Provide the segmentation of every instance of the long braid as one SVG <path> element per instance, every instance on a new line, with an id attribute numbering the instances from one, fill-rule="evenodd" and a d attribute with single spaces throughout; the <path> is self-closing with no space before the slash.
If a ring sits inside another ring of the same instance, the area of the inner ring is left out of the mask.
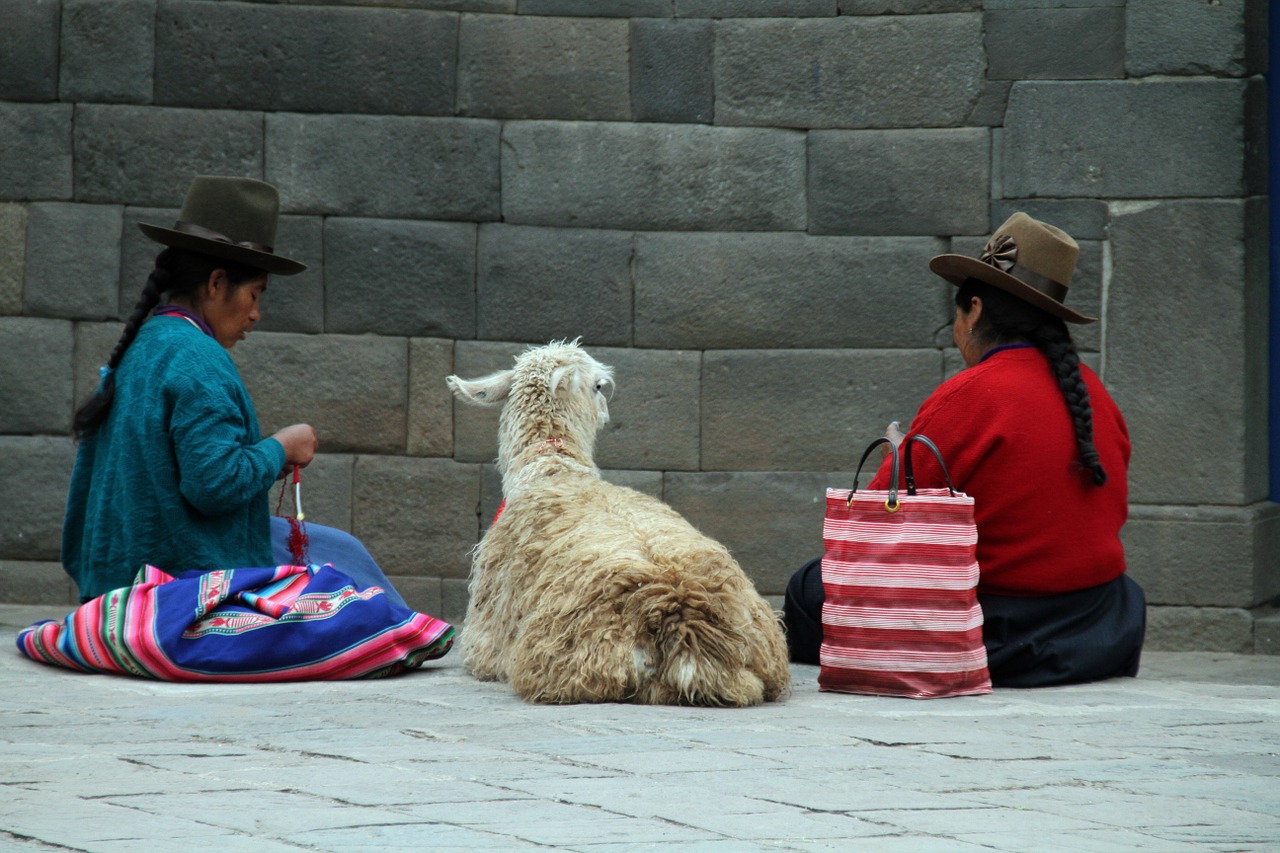
<path id="1" fill-rule="evenodd" d="M 147 318 L 160 302 L 162 294 L 169 289 L 171 276 L 166 266 L 170 250 L 166 250 L 157 257 L 155 267 L 151 272 L 116 345 L 112 351 L 105 366 L 105 374 L 96 393 L 77 410 L 73 422 L 73 428 L 76 439 L 81 440 L 95 431 L 108 416 L 115 394 L 115 371 Z"/>
<path id="2" fill-rule="evenodd" d="M 1102 487 L 1108 480 L 1094 442 L 1092 412 L 1088 391 L 1081 372 L 1079 356 L 1064 322 L 993 286 L 975 279 L 967 279 L 957 291 L 955 303 L 966 311 L 974 295 L 982 299 L 984 310 L 976 331 L 991 345 L 1025 341 L 1034 345 L 1049 361 L 1073 422 L 1077 445 L 1083 467 L 1089 470 L 1093 484 Z"/>
<path id="3" fill-rule="evenodd" d="M 1078 447 L 1083 465 L 1092 472 L 1092 481 L 1099 487 L 1107 482 L 1107 475 L 1101 463 L 1099 454 L 1094 444 L 1092 414 L 1088 390 L 1080 370 L 1080 361 L 1075 347 L 1062 321 L 1055 318 L 1028 332 L 1027 337 L 1048 359 L 1064 397 L 1073 422 Z"/>

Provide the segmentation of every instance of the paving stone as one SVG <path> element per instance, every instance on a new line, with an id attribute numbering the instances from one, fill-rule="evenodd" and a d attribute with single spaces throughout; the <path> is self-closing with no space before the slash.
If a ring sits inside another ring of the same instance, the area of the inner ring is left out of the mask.
<path id="1" fill-rule="evenodd" d="M 7 168 L 0 171 L 0 198 L 8 200 L 35 199 L 69 200 L 73 193 L 72 166 L 72 141 L 73 107 L 69 104 L 34 104 L 0 103 L 0 154 L 6 163 L 22 164 L 22 168 Z"/>
<path id="2" fill-rule="evenodd" d="M 26 247 L 28 220 L 28 207 L 22 204 L 0 203 L 0 315 L 22 314 L 23 289 L 26 261 Z"/>
<path id="3" fill-rule="evenodd" d="M 476 119 L 450 119 L 395 116 L 309 115 L 274 113 L 266 115 L 267 180 L 281 188 L 282 209 L 288 212 L 353 216 L 487 221 L 499 219 L 499 123 Z"/>
<path id="4" fill-rule="evenodd" d="M 116 316 L 118 306 L 122 208 L 118 206 L 49 202 L 32 204 L 28 209 L 27 252 L 29 260 L 23 294 L 26 315 L 82 319 L 106 319 Z"/>
<path id="5" fill-rule="evenodd" d="M 1147 633 L 1144 648 L 1153 651 L 1207 651 L 1237 653 L 1249 653 L 1253 652 L 1252 619 L 1247 610 L 1233 608 L 1173 607 L 1157 607 L 1148 607 Z"/>
<path id="6" fill-rule="evenodd" d="M 1130 517 L 1122 532 L 1130 574 L 1144 587 L 1149 605 L 1251 608 L 1280 596 L 1280 568 L 1274 557 L 1280 550 L 1280 513 L 1274 504 L 1265 503 L 1243 508 L 1202 506 L 1131 506 Z"/>
<path id="7" fill-rule="evenodd" d="M 407 452 L 412 455 L 449 457 L 453 452 L 452 395 L 444 381 L 445 377 L 453 373 L 453 341 L 445 339 L 412 338 L 409 343 L 409 392 Z"/>
<path id="8" fill-rule="evenodd" d="M 71 609 L 78 604 L 78 595 L 76 586 L 59 562 L 0 560 L 0 601 L 23 604 L 59 605 Z"/>
<path id="9" fill-rule="evenodd" d="M 639 19 L 632 21 L 630 28 L 630 92 L 632 119 L 640 121 L 691 123 L 710 123 L 714 117 L 713 55 L 714 31 L 712 22 L 699 20 L 675 21 Z"/>
<path id="10" fill-rule="evenodd" d="M 74 141 L 76 165 L 75 188 L 77 201 L 180 207 L 193 176 L 205 174 L 262 178 L 263 150 L 262 115 L 233 111 L 177 109 L 126 105 L 79 104 L 76 108 Z"/>
<path id="11" fill-rule="evenodd" d="M 765 125 L 808 128 L 897 128 L 958 125 L 985 86 L 981 18 L 975 14 L 919 16 L 906 24 L 894 17 L 848 17 L 794 20 L 725 21 L 718 24 L 715 57 L 716 122 L 728 125 Z"/>
<path id="12" fill-rule="evenodd" d="M 476 327 L 475 276 L 476 228 L 475 224 L 332 217 L 324 225 L 325 287 L 325 323 L 327 332 L 414 336 L 473 337 Z"/>
<path id="13" fill-rule="evenodd" d="M 1251 460 L 1266 459 L 1265 333 L 1260 333 L 1265 319 L 1252 307 L 1265 303 L 1267 282 L 1261 274 L 1246 275 L 1244 204 L 1236 201 L 1192 200 L 1113 206 L 1106 356 L 1106 382 L 1128 422 L 1133 449 L 1130 477 L 1130 500 L 1135 503 L 1244 505 L 1266 498 L 1266 467 Z M 1171 311 L 1177 305 L 1212 306 L 1207 310 Z M 1215 341 L 1212 347 L 1187 348 L 1186 341 Z M 1160 282 L 1159 299 L 1152 297 L 1152 282 Z"/>
<path id="14" fill-rule="evenodd" d="M 61 100 L 130 103 L 147 103 L 152 100 L 156 57 L 155 34 L 156 3 L 152 0 L 63 0 L 59 90 Z"/>
<path id="15" fill-rule="evenodd" d="M 889 421 L 898 420 L 906 427 L 919 405 L 941 380 L 942 358 L 937 350 L 902 349 L 890 351 L 873 350 L 709 351 L 704 355 L 702 420 L 702 471 L 822 471 L 852 469 L 868 443 L 882 435 Z"/>
<path id="16" fill-rule="evenodd" d="M 1017 82 L 1011 90 L 1004 134 L 1002 187 L 1005 197 L 1155 198 L 1191 196 L 1239 196 L 1244 173 L 1242 151 L 1244 82 L 1235 80 L 1171 80 L 1074 82 Z M 1151 163 L 1179 163 L 1178 169 L 1152 170 Z"/>
<path id="17" fill-rule="evenodd" d="M 540 228 L 486 224 L 480 228 L 476 285 L 476 335 L 483 339 L 540 343 L 581 337 L 586 344 L 625 345 L 631 343 L 633 302 L 631 271 L 633 241 L 631 233 L 593 229 Z"/>
<path id="18" fill-rule="evenodd" d="M 155 96 L 157 103 L 221 109 L 349 113 L 450 115 L 454 108 L 458 16 L 398 8 L 369 9 L 175 1 L 159 5 L 156 26 Z"/>
<path id="19" fill-rule="evenodd" d="M 60 552 L 62 523 L 75 453 L 71 439 L 66 437 L 0 435 L 0 483 L 21 484 L 22 500 L 0 500 L 0 551 L 8 560 L 58 561 Z M 8 326 L 10 322 L 0 317 L 0 327 Z M 8 381 L 0 381 L 0 387 L 8 388 Z M 4 432 L 18 431 L 6 425 Z M 11 336 L 5 333 L 4 337 L 7 345 Z M 10 410 L 6 404 L 0 411 Z M 0 360 L 1 366 L 8 360 Z"/>
<path id="20" fill-rule="evenodd" d="M 463 115 L 511 119 L 540 118 L 579 120 L 623 120 L 630 117 L 628 54 L 628 22 L 621 19 L 597 19 L 524 16 L 475 15 L 463 17 L 458 42 L 458 112 Z"/>
<path id="21" fill-rule="evenodd" d="M 478 540 L 478 515 L 480 492 L 480 467 L 441 459 L 362 455 L 355 460 L 353 534 L 360 538 L 386 574 L 464 579 L 469 572 L 470 550 Z"/>
<path id="22" fill-rule="evenodd" d="M 636 239 L 635 278 L 636 346 L 679 349 L 734 348 L 910 347 L 930 345 L 934 331 L 949 317 L 951 293 L 928 268 L 928 260 L 946 247 L 936 239 L 815 237 L 799 234 L 710 234 L 639 234 Z M 893 287 L 881 287 L 892 269 Z"/>
<path id="23" fill-rule="evenodd" d="M 65 435 L 69 433 L 71 425 L 73 382 L 71 363 L 73 348 L 72 324 L 62 320 L 19 317 L 0 317 L 0 433 Z"/>
<path id="24" fill-rule="evenodd" d="M 692 125 L 531 122 L 510 123 L 504 128 L 502 158 L 503 218 L 507 223 L 665 230 L 792 230 L 804 228 L 804 135 L 795 132 L 761 128 L 715 128 Z"/>
<path id="25" fill-rule="evenodd" d="M 310 423 L 316 430 L 322 451 L 403 453 L 406 442 L 406 406 L 408 390 L 408 347 L 405 338 L 372 336 L 312 335 L 257 332 L 231 351 L 254 403 L 265 436 L 293 423 Z"/>
<path id="26" fill-rule="evenodd" d="M 987 75 L 990 79 L 1023 80 L 1045 79 L 1062 80 L 1123 78 L 1125 70 L 1125 9 L 1120 7 L 1095 7 L 1080 8 L 1032 8 L 987 10 L 984 15 L 985 45 L 988 62 Z"/>
<path id="27" fill-rule="evenodd" d="M 6 58 L 0 68 L 0 99 L 15 101 L 52 101 L 57 99 L 58 87 L 58 68 L 61 4 L 56 0 L 0 0 L 0 19 L 6 22 L 0 30 L 0 54 Z"/>
<path id="28" fill-rule="evenodd" d="M 668 472 L 663 479 L 666 500 L 700 530 L 725 544 L 754 582 L 761 594 L 782 595 L 792 574 L 811 559 L 822 556 L 822 532 L 826 487 L 849 488 L 853 473 L 771 472 L 693 473 Z"/>
<path id="29" fill-rule="evenodd" d="M 1247 74 L 1246 28 L 1250 23 L 1245 0 L 1220 0 L 1214 3 L 1174 0 L 1168 3 L 1157 0 L 1129 0 L 1124 7 L 1125 70 L 1132 76 L 1159 74 L 1177 74 L 1243 76 Z"/>
<path id="30" fill-rule="evenodd" d="M 925 235 L 981 234 L 988 231 L 991 151 L 989 131 L 976 128 L 959 129 L 868 131 L 816 131 L 809 134 L 809 231 L 816 234 Z"/>

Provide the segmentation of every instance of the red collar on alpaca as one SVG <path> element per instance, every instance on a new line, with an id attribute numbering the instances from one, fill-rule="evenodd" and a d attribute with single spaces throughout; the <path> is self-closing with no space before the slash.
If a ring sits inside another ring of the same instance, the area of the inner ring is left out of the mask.
<path id="1" fill-rule="evenodd" d="M 562 449 L 564 445 L 563 439 L 559 438 L 547 438 L 542 444 L 540 449 L 544 449 L 549 447 L 556 450 Z"/>

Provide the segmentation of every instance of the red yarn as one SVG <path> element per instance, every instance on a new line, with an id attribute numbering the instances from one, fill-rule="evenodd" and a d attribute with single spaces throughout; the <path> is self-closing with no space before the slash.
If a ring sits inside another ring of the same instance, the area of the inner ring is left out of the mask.
<path id="1" fill-rule="evenodd" d="M 290 532 L 287 541 L 288 546 L 294 565 L 310 566 L 309 553 L 309 540 L 303 521 L 304 516 L 300 507 L 300 467 L 296 466 L 293 469 L 294 503 L 295 517 L 284 516 L 290 525 Z M 276 509 L 276 515 L 282 515 L 281 511 L 285 492 L 288 488 L 287 484 L 282 484 L 281 490 Z"/>

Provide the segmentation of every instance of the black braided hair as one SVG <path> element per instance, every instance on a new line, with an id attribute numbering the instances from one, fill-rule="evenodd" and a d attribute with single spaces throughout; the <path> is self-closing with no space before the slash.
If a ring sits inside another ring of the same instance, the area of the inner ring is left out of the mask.
<path id="1" fill-rule="evenodd" d="M 167 248 L 159 254 L 143 289 L 105 366 L 106 372 L 97 392 L 76 411 L 73 421 L 73 432 L 78 441 L 90 435 L 104 422 L 111 409 L 115 391 L 115 371 L 144 323 L 155 308 L 159 306 L 164 293 L 192 300 L 217 268 L 225 270 L 231 285 L 237 286 L 262 276 L 263 271 L 241 264 L 186 250 Z"/>
<path id="2" fill-rule="evenodd" d="M 1018 342 L 1029 342 L 1045 355 L 1050 364 L 1071 416 L 1082 465 L 1091 472 L 1092 482 L 1099 487 L 1106 483 L 1107 476 L 1094 443 L 1092 413 L 1087 387 L 1080 370 L 1080 359 L 1065 322 L 998 288 L 976 279 L 966 279 L 956 292 L 955 303 L 962 310 L 968 311 L 973 296 L 983 300 L 983 313 L 972 333 L 981 341 L 992 346 Z"/>

